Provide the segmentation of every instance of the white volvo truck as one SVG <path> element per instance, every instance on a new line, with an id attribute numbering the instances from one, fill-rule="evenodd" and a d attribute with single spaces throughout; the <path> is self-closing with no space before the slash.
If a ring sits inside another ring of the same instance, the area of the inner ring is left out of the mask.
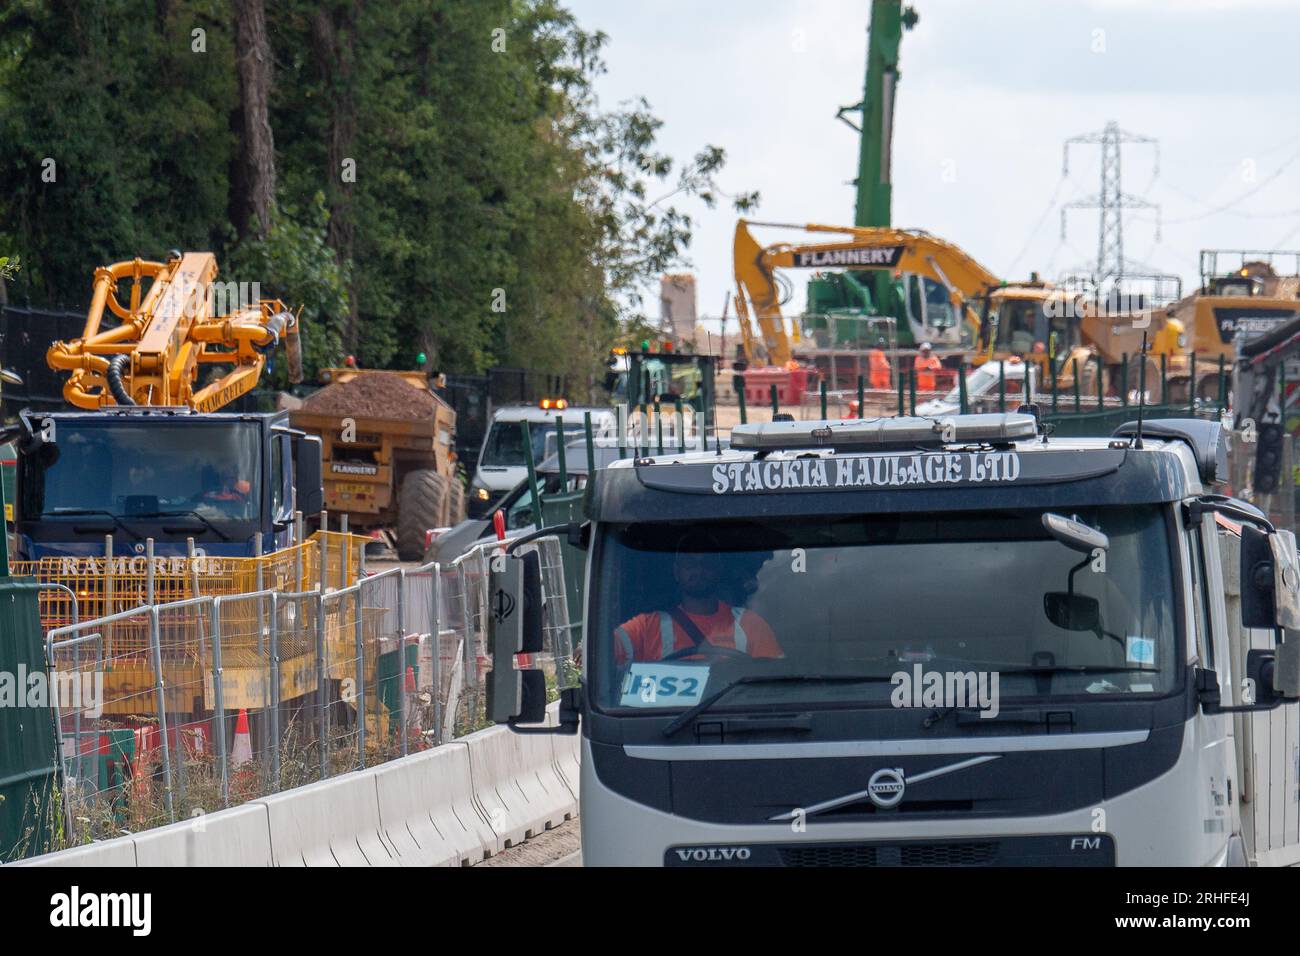
<path id="1" fill-rule="evenodd" d="M 538 576 L 526 556 L 498 560 L 494 583 L 490 715 L 522 732 L 581 733 L 581 842 L 586 866 L 1271 865 L 1300 863 L 1300 725 L 1300 613 L 1295 538 L 1249 505 L 1211 492 L 1226 463 L 1219 423 L 1170 419 L 1121 428 L 1114 438 L 1058 440 L 1045 435 L 1032 414 L 762 424 L 737 427 L 727 451 L 619 460 L 590 485 L 586 524 L 551 530 L 588 551 L 581 685 L 563 690 L 559 727 L 539 727 L 546 695 L 541 671 L 516 669 L 511 654 L 543 650 Z"/>

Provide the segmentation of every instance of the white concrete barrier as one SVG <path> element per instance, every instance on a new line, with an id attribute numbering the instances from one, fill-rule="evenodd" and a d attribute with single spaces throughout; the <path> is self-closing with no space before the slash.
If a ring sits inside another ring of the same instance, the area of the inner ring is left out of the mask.
<path id="1" fill-rule="evenodd" d="M 556 771 L 550 734 L 517 734 L 504 727 L 494 727 L 466 736 L 475 796 L 499 841 L 496 851 L 520 843 L 539 832 L 562 823 L 577 811 L 573 795 Z"/>
<path id="2" fill-rule="evenodd" d="M 495 844 L 495 836 L 474 805 L 468 748 L 464 742 L 454 742 L 433 750 L 377 766 L 374 771 L 377 786 L 380 820 L 389 843 L 396 851 L 402 866 L 454 866 L 475 863 L 485 856 L 485 848 Z"/>
<path id="3" fill-rule="evenodd" d="M 396 851 L 387 846 L 381 834 L 376 784 L 373 770 L 350 773 L 253 801 L 266 807 L 269 817 L 273 858 L 277 866 L 397 866 Z"/>
<path id="4" fill-rule="evenodd" d="M 506 727 L 492 727 L 439 748 L 174 824 L 15 863 L 19 866 L 421 866 L 470 864 L 576 815 L 578 736 L 518 735 Z"/>
<path id="5" fill-rule="evenodd" d="M 54 853 L 43 855 L 9 864 L 9 866 L 113 867 L 136 867 L 136 851 L 133 839 L 129 836 L 99 842 Z"/>
<path id="6" fill-rule="evenodd" d="M 171 825 L 135 834 L 136 866 L 212 866 L 267 867 L 273 864 L 270 828 L 266 807 L 259 804 L 245 804 L 227 810 L 199 816 Z"/>

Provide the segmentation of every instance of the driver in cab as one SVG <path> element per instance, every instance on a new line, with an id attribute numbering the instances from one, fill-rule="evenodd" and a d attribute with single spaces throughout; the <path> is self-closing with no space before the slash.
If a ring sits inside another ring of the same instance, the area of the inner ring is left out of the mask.
<path id="1" fill-rule="evenodd" d="M 203 484 L 204 488 L 199 500 L 211 509 L 224 513 L 239 514 L 244 510 L 250 499 L 251 483 L 247 479 L 239 478 L 237 470 L 231 465 L 223 464 L 219 470 L 210 466 L 203 470 Z"/>
<path id="2" fill-rule="evenodd" d="M 718 568 L 723 555 L 716 553 L 699 553 L 711 544 L 701 536 L 687 535 L 679 545 L 671 570 L 681 599 L 671 608 L 637 615 L 616 628 L 614 634 L 615 660 L 622 666 L 632 661 L 699 660 L 717 652 L 701 647 L 704 643 L 733 654 L 745 654 L 754 658 L 780 658 L 784 653 L 767 622 L 755 612 L 729 604 L 718 597 L 722 576 Z"/>

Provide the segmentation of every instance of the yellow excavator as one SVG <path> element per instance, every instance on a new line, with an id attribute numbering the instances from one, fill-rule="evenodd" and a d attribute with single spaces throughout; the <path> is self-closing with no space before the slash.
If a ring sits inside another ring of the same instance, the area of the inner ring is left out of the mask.
<path id="1" fill-rule="evenodd" d="M 1140 353 L 1143 322 L 1131 315 L 1110 316 L 1085 294 L 1031 277 L 1027 282 L 1006 282 L 998 277 L 959 247 L 923 231 L 876 227 L 853 227 L 813 224 L 786 227 L 813 233 L 843 236 L 837 241 L 817 243 L 779 242 L 763 246 L 754 238 L 750 226 L 781 224 L 752 223 L 742 219 L 737 224 L 734 243 L 735 301 L 746 356 L 751 364 L 793 368 L 795 347 L 801 340 L 797 320 L 788 328 L 782 312 L 782 286 L 777 269 L 844 270 L 839 279 L 853 282 L 853 275 L 888 270 L 899 285 L 905 313 L 897 323 L 899 343 L 907 348 L 928 340 L 933 346 L 972 353 L 972 362 L 1018 358 L 1038 364 L 1046 382 L 1047 362 L 1055 361 L 1060 385 L 1070 386 L 1075 359 L 1082 374 L 1093 375 L 1098 362 L 1114 373 L 1125 358 Z M 1161 353 L 1172 359 L 1183 348 L 1182 324 L 1173 318 L 1151 328 L 1147 349 L 1157 368 Z M 760 331 L 754 333 L 751 311 Z"/>
<path id="2" fill-rule="evenodd" d="M 910 346 L 926 340 L 937 346 L 958 346 L 963 339 L 962 324 L 968 325 L 966 340 L 978 326 L 978 317 L 964 303 L 977 294 L 986 295 L 1000 284 L 995 276 L 956 246 L 922 231 L 875 227 L 851 227 L 816 224 L 796 225 L 738 221 L 732 253 L 737 291 L 735 302 L 748 356 L 753 363 L 760 360 L 750 320 L 750 309 L 759 327 L 767 365 L 783 366 L 792 360 L 791 344 L 801 341 L 797 322 L 788 333 L 781 310 L 782 300 L 778 269 L 847 270 L 886 270 L 909 289 L 903 298 L 908 304 L 907 322 L 899 322 L 899 341 Z M 752 234 L 750 226 L 782 226 L 814 234 L 842 236 L 839 240 L 815 243 L 777 242 L 763 247 Z"/>

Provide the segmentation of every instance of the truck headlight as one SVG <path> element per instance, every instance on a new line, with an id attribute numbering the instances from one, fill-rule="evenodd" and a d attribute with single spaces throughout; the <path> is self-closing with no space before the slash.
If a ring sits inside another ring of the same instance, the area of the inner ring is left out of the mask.
<path id="1" fill-rule="evenodd" d="M 473 495 L 477 500 L 487 502 L 490 497 L 490 492 L 485 487 L 475 487 L 473 490 Z"/>

